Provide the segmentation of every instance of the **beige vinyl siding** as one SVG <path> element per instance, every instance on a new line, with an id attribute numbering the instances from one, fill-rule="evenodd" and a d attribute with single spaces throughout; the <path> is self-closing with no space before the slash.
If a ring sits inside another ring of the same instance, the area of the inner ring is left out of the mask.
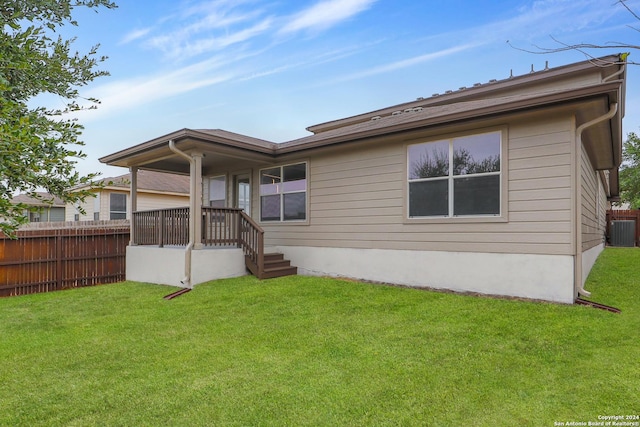
<path id="1" fill-rule="evenodd" d="M 571 254 L 571 149 L 573 138 L 571 117 L 545 116 L 534 120 L 515 122 L 508 126 L 507 159 L 503 159 L 503 165 L 508 165 L 508 211 L 502 216 L 509 221 L 460 221 L 454 218 L 431 222 L 409 220 L 405 218 L 406 145 L 401 141 L 371 144 L 363 143 L 307 155 L 309 166 L 309 224 L 263 223 L 267 244 L 331 247 L 509 253 L 552 254 Z M 254 206 L 259 203 L 254 187 Z"/>
<path id="2" fill-rule="evenodd" d="M 138 192 L 137 207 L 138 211 L 170 208 L 181 207 L 185 207 L 189 206 L 189 194 L 181 195 L 167 195 L 150 193 Z M 127 205 L 128 215 L 130 212 L 130 196 L 127 199 Z"/>
<path id="3" fill-rule="evenodd" d="M 67 204 L 65 207 L 65 221 L 75 221 L 75 214 L 79 214 L 79 221 L 89 221 L 93 220 L 94 202 L 94 197 L 87 197 L 84 202 L 76 204 Z M 79 205 L 85 212 L 84 214 L 80 212 L 77 208 Z"/>
<path id="4" fill-rule="evenodd" d="M 139 211 L 179 207 L 185 207 L 189 205 L 189 198 L 188 194 L 182 195 L 161 194 L 149 193 L 138 191 L 138 203 L 137 210 Z M 122 191 L 104 190 L 100 192 L 100 211 L 99 220 L 110 220 L 110 194 L 115 193 L 126 194 L 127 219 L 130 219 L 131 213 L 131 202 L 129 190 Z M 94 220 L 94 198 L 86 198 L 86 201 L 80 205 L 85 209 L 85 214 L 80 213 L 79 221 L 90 221 Z M 65 221 L 74 221 L 74 216 L 77 212 L 75 206 L 71 205 L 66 205 Z"/>
<path id="5" fill-rule="evenodd" d="M 602 200 L 606 200 L 606 193 L 603 197 L 604 190 L 598 173 L 594 170 L 584 146 L 581 153 L 581 191 L 582 195 L 581 208 L 582 250 L 583 252 L 596 246 L 603 243 L 606 210 L 603 214 L 603 207 L 607 204 Z"/>

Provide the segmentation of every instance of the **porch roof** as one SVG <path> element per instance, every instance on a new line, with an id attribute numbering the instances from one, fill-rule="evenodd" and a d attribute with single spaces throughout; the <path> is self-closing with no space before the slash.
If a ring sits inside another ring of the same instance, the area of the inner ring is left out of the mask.
<path id="1" fill-rule="evenodd" d="M 198 152 L 203 154 L 203 173 L 208 173 L 223 165 L 228 166 L 233 163 L 250 164 L 265 164 L 274 160 L 277 144 L 264 140 L 219 129 L 189 129 L 185 128 L 101 158 L 100 161 L 114 166 L 131 167 L 166 172 L 189 174 L 189 164 L 182 158 L 170 150 L 168 143 L 172 139 L 180 150 L 187 152 Z"/>

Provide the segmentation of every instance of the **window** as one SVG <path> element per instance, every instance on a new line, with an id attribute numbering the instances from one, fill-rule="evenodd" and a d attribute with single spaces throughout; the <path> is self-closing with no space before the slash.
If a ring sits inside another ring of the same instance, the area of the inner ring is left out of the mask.
<path id="1" fill-rule="evenodd" d="M 226 207 L 226 179 L 224 175 L 210 178 L 209 183 L 209 206 L 212 207 L 222 208 Z"/>
<path id="2" fill-rule="evenodd" d="M 43 212 L 43 210 L 37 210 L 39 211 L 34 211 L 29 213 L 29 221 L 32 222 L 40 222 L 41 220 L 41 215 Z"/>
<path id="3" fill-rule="evenodd" d="M 122 219 L 126 219 L 126 194 L 120 193 L 111 193 L 110 196 L 110 220 Z"/>
<path id="4" fill-rule="evenodd" d="M 306 163 L 295 164 L 266 169 L 260 171 L 260 189 L 261 221 L 297 221 L 306 219 L 306 202 L 307 182 L 306 177 L 307 173 L 306 168 Z"/>
<path id="5" fill-rule="evenodd" d="M 100 193 L 96 193 L 94 200 L 94 208 L 93 219 L 96 221 L 100 219 Z"/>
<path id="6" fill-rule="evenodd" d="M 417 144 L 409 146 L 407 152 L 409 204 L 409 218 L 429 217 L 500 216 L 501 200 L 501 132 L 493 132 Z"/>

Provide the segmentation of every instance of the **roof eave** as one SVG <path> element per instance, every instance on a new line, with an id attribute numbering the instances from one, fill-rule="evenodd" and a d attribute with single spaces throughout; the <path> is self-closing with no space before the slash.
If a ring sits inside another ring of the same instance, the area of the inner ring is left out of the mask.
<path id="1" fill-rule="evenodd" d="M 558 105 L 577 101 L 597 96 L 606 96 L 617 91 L 620 86 L 620 81 L 614 81 L 601 85 L 575 89 L 558 93 L 549 94 L 534 98 L 518 100 L 496 105 L 486 106 L 475 109 L 434 117 L 427 117 L 421 120 L 402 123 L 395 125 L 346 134 L 342 134 L 332 138 L 328 138 L 313 142 L 289 145 L 285 143 L 277 149 L 277 155 L 305 150 L 350 141 L 396 133 L 415 129 L 453 123 L 474 118 L 483 118 L 501 114 L 534 109 L 552 105 Z"/>
<path id="2" fill-rule="evenodd" d="M 106 164 L 114 166 L 127 166 L 125 160 L 152 150 L 167 146 L 169 140 L 178 141 L 188 139 L 204 142 L 218 144 L 228 147 L 244 150 L 261 154 L 274 155 L 276 144 L 272 144 L 270 148 L 259 145 L 235 140 L 221 136 L 186 128 L 182 129 L 123 150 L 100 158 L 99 161 Z"/>
<path id="3" fill-rule="evenodd" d="M 594 73 L 593 61 L 589 61 L 575 63 L 500 80 L 492 81 L 444 94 L 437 94 L 427 98 L 419 98 L 418 100 L 404 103 L 357 115 L 326 122 L 310 126 L 305 129 L 315 134 L 365 121 L 376 115 L 386 115 L 395 110 L 402 110 L 416 106 L 432 106 L 459 101 L 470 96 L 477 96 L 487 92 L 493 92 L 498 89 L 506 91 L 509 87 L 535 84 L 540 81 L 552 78 L 559 78 L 566 75 L 580 73 Z M 599 59 L 603 61 L 616 61 L 619 55 L 611 55 Z M 612 62 L 612 66 L 617 64 Z"/>

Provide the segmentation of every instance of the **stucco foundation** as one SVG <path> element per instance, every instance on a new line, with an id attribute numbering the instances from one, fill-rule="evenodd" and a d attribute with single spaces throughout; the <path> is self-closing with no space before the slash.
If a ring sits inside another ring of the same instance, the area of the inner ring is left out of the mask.
<path id="1" fill-rule="evenodd" d="M 185 248 L 179 248 L 141 246 L 127 246 L 126 275 L 127 280 L 176 286 L 183 286 L 181 281 L 184 277 L 185 269 Z M 191 257 L 191 286 L 212 280 L 242 276 L 247 274 L 242 250 L 237 248 L 228 249 L 211 249 L 193 250 Z"/>
<path id="2" fill-rule="evenodd" d="M 566 303 L 574 303 L 573 266 L 573 257 L 564 255 L 542 255 L 420 251 L 364 249 L 302 247 L 294 246 L 277 246 L 276 250 L 283 253 L 298 268 L 299 274 L 345 277 L 421 287 L 437 288 L 463 292 L 474 292 L 486 294 L 520 297 Z"/>

